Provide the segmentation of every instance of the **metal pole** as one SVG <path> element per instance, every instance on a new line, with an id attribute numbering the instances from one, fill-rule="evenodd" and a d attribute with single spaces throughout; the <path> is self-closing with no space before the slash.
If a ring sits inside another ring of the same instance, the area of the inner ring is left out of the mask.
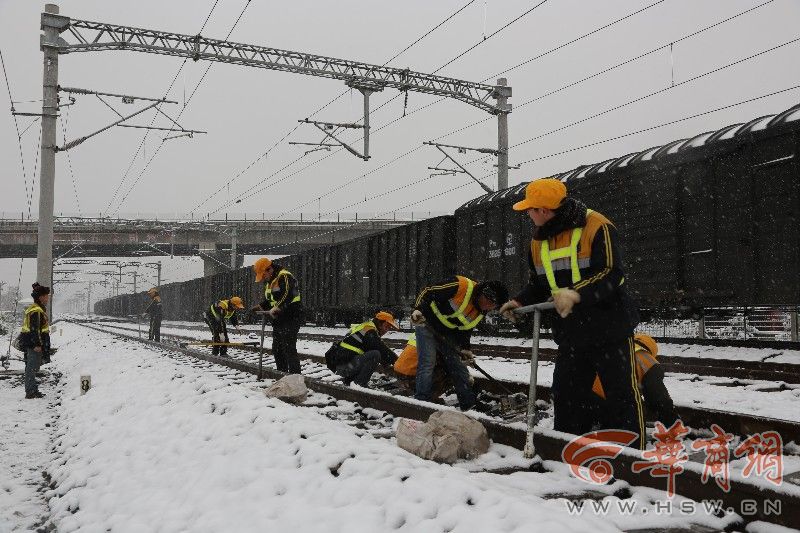
<path id="1" fill-rule="evenodd" d="M 790 340 L 794 342 L 798 341 L 798 315 L 797 308 L 793 308 L 790 314 L 790 329 L 791 327 L 790 336 Z"/>
<path id="2" fill-rule="evenodd" d="M 40 187 L 37 256 L 37 278 L 40 283 L 52 286 L 53 255 L 54 193 L 56 138 L 56 123 L 58 99 L 58 41 L 60 32 L 68 26 L 69 18 L 58 16 L 59 8 L 54 4 L 45 4 L 45 11 L 41 16 L 41 28 L 43 32 L 41 47 L 43 54 L 43 88 L 40 178 Z M 50 308 L 52 316 L 52 304 Z"/>
<path id="3" fill-rule="evenodd" d="M 161 267 L 162 269 L 161 261 L 158 261 L 157 264 L 157 286 L 156 284 L 157 290 L 161 291 L 160 290 L 161 280 Z"/>
<path id="4" fill-rule="evenodd" d="M 266 317 L 266 313 L 262 317 L 262 321 L 260 343 L 259 355 L 258 378 L 259 381 L 263 379 L 263 361 L 264 345 L 265 335 Z"/>
<path id="5" fill-rule="evenodd" d="M 539 343 L 542 311 L 555 308 L 553 302 L 547 302 L 518 308 L 513 311 L 520 314 L 534 312 L 534 319 L 532 337 L 531 367 L 528 399 L 526 439 L 524 449 L 524 457 L 529 459 L 534 457 L 535 453 L 534 438 L 536 391 L 538 380 L 538 367 Z"/>
<path id="6" fill-rule="evenodd" d="M 234 226 L 231 237 L 231 256 L 230 263 L 231 269 L 236 269 L 238 265 L 237 264 L 237 228 Z"/>
<path id="7" fill-rule="evenodd" d="M 91 309 L 90 305 L 91 301 L 91 289 L 92 283 L 90 282 L 88 283 L 87 296 L 87 315 L 91 315 Z"/>
<path id="8" fill-rule="evenodd" d="M 497 101 L 497 107 L 502 110 L 497 114 L 498 120 L 498 153 L 497 160 L 498 172 L 497 191 L 502 190 L 508 187 L 508 148 L 509 144 L 508 127 L 508 115 L 511 111 L 511 105 L 507 103 L 508 97 L 510 97 L 512 92 L 511 87 L 507 87 L 507 78 L 498 78 L 495 90 L 495 97 Z"/>
<path id="9" fill-rule="evenodd" d="M 367 161 L 370 157 L 369 152 L 369 134 L 370 130 L 369 115 L 370 111 L 369 106 L 369 98 L 372 91 L 365 89 L 361 89 L 363 96 L 364 100 L 363 104 L 364 122 L 364 150 L 363 159 Z"/>

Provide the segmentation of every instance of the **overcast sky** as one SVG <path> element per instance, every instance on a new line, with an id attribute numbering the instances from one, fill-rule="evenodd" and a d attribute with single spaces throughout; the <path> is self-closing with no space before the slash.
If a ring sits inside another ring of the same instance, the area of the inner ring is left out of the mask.
<path id="1" fill-rule="evenodd" d="M 438 98 L 411 92 L 403 119 L 404 98 L 392 89 L 372 95 L 372 116 L 371 161 L 365 162 L 342 150 L 309 154 L 286 141 L 320 141 L 320 134 L 312 126 L 296 124 L 347 89 L 340 81 L 216 63 L 185 107 L 209 63 L 188 61 L 168 96 L 181 103 L 162 108 L 188 128 L 207 130 L 208 135 L 162 141 L 163 134 L 151 133 L 135 158 L 144 130 L 115 128 L 57 157 L 55 213 L 134 216 L 140 214 L 215 216 L 270 213 L 283 218 L 324 215 L 450 212 L 483 191 L 463 175 L 430 177 L 427 168 L 441 161 L 435 148 L 420 146 L 427 140 L 477 147 L 497 147 L 496 119 L 444 136 L 490 115 L 457 100 L 433 104 Z M 722 0 L 604 1 L 550 0 L 493 36 L 494 32 L 538 3 L 515 0 L 476 1 L 389 64 L 432 73 L 473 45 L 481 44 L 437 73 L 467 80 L 494 82 L 496 74 L 646 6 L 657 5 L 582 40 L 505 73 L 513 92 L 509 129 L 511 146 L 675 84 L 676 88 L 510 149 L 512 165 L 799 85 L 798 42 L 689 83 L 681 82 L 799 37 L 800 2 L 776 0 L 731 21 L 603 75 L 523 106 L 526 102 L 753 7 L 764 1 Z M 465 0 L 364 1 L 360 0 L 275 2 L 251 0 L 229 40 L 382 64 L 469 2 Z M 787 109 L 800 100 L 800 91 L 795 90 L 618 140 L 525 164 L 510 173 L 510 185 Z M 133 52 L 109 51 L 65 55 L 60 57 L 60 85 L 149 97 L 163 96 L 184 59 Z M 41 99 L 42 57 L 39 48 L 39 19 L 44 3 L 27 0 L 0 0 L 0 44 L 14 101 Z M 199 32 L 214 0 L 150 1 L 60 1 L 61 14 L 74 18 L 191 34 Z M 27 211 L 26 189 L 7 91 L 0 91 L 0 155 L 3 185 L 0 208 L 7 218 Z M 117 116 L 95 97 L 80 96 L 75 105 L 62 110 L 59 138 L 71 139 L 111 123 Z M 218 0 L 202 35 L 222 39 L 228 34 L 248 0 Z M 313 118 L 333 122 L 352 122 L 361 119 L 361 94 L 348 92 Z M 28 185 L 37 166 L 39 129 L 36 122 L 22 137 Z M 459 153 L 456 157 L 495 188 L 494 159 Z M 181 279 L 198 275 L 202 270 L 197 259 L 166 261 L 165 278 Z M 19 261 L 2 260 L 0 278 L 16 286 Z M 40 102 L 14 104 L 19 111 L 40 112 Z M 32 262 L 26 261 L 23 287 L 32 282 Z M 360 150 L 358 130 L 342 134 Z M 131 112 L 139 107 L 109 100 L 118 110 Z M 153 116 L 150 111 L 130 123 L 147 124 Z M 38 204 L 38 168 L 33 199 L 33 217 Z M 19 117 L 20 128 L 26 128 L 32 119 Z M 375 198 L 377 194 L 406 185 L 400 190 Z M 154 124 L 170 126 L 162 116 Z"/>

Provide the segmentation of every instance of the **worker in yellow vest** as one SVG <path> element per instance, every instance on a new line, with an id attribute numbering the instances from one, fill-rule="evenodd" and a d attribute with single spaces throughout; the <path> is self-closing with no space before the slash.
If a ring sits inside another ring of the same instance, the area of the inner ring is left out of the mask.
<path id="1" fill-rule="evenodd" d="M 391 312 L 379 311 L 372 319 L 362 323 L 352 325 L 347 335 L 339 342 L 336 350 L 331 354 L 333 358 L 332 364 L 337 374 L 343 377 L 344 382 L 347 386 L 352 382 L 364 387 L 368 386 L 369 380 L 379 363 L 388 368 L 395 363 L 397 356 L 380 338 L 389 331 L 400 329 Z"/>
<path id="2" fill-rule="evenodd" d="M 241 298 L 236 295 L 228 299 L 224 299 L 212 304 L 204 314 L 204 320 L 211 330 L 212 336 L 212 354 L 215 355 L 227 356 L 227 345 L 230 341 L 228 336 L 227 325 L 228 321 L 238 329 L 239 329 L 236 311 L 245 308 Z"/>
<path id="3" fill-rule="evenodd" d="M 439 360 L 452 381 L 462 410 L 476 409 L 483 410 L 489 408 L 477 401 L 476 395 L 469 382 L 470 374 L 465 364 L 475 359 L 470 349 L 470 340 L 472 332 L 488 312 L 496 309 L 508 300 L 508 290 L 504 284 L 496 280 L 477 282 L 464 276 L 457 275 L 435 285 L 425 287 L 417 297 L 411 319 L 415 327 L 418 355 L 415 395 L 417 400 L 428 401 L 432 400 L 433 370 Z"/>
<path id="4" fill-rule="evenodd" d="M 655 420 L 660 422 L 669 428 L 679 419 L 672 399 L 664 384 L 664 371 L 657 359 L 658 351 L 658 345 L 653 338 L 645 334 L 635 334 L 634 339 L 636 372 L 638 387 L 643 396 L 648 410 L 655 415 Z M 593 392 L 601 399 L 599 407 L 598 419 L 603 417 L 606 395 L 599 375 L 596 375 L 592 388 Z"/>
<path id="5" fill-rule="evenodd" d="M 283 266 L 265 257 L 259 259 L 254 263 L 253 268 L 256 283 L 264 282 L 264 289 L 265 298 L 254 310 L 267 311 L 272 321 L 273 331 L 272 351 L 276 364 L 277 370 L 294 374 L 300 374 L 300 363 L 296 347 L 299 330 L 304 321 L 300 290 L 297 278 Z"/>
<path id="6" fill-rule="evenodd" d="M 513 209 L 526 212 L 534 226 L 528 261 L 531 273 L 527 287 L 499 310 L 506 318 L 514 319 L 513 308 L 553 300 L 556 312 L 547 312 L 545 316 L 552 328 L 553 339 L 558 345 L 552 388 L 554 408 L 554 430 L 581 435 L 591 430 L 591 425 L 582 415 L 592 401 L 591 385 L 596 374 L 600 374 L 606 394 L 607 425 L 601 429 L 623 429 L 639 435 L 630 445 L 642 449 L 645 436 L 643 407 L 636 382 L 633 332 L 639 320 L 637 307 L 626 291 L 622 257 L 616 228 L 604 215 L 590 209 L 578 199 L 568 196 L 566 185 L 556 178 L 534 180 L 526 187 L 525 198 L 514 204 Z"/>
<path id="7" fill-rule="evenodd" d="M 36 380 L 36 373 L 44 360 L 48 362 L 51 351 L 47 307 L 50 297 L 50 288 L 34 283 L 31 295 L 33 302 L 25 311 L 20 332 L 20 346 L 25 352 L 25 372 L 24 379 L 26 399 L 44 398 L 43 394 L 39 392 Z"/>

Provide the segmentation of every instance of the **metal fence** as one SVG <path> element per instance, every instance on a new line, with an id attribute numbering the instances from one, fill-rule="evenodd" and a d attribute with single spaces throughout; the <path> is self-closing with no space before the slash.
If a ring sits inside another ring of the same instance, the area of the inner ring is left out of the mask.
<path id="1" fill-rule="evenodd" d="M 798 341 L 797 308 L 782 308 L 758 307 L 756 308 L 723 308 L 705 309 L 704 316 L 697 319 L 655 319 L 639 324 L 636 330 L 658 337 L 740 339 Z"/>

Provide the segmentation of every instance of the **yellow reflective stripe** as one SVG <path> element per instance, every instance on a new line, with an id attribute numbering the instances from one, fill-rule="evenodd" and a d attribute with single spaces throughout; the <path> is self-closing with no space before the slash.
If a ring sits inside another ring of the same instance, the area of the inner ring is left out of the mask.
<path id="1" fill-rule="evenodd" d="M 556 283 L 555 276 L 552 264 L 553 260 L 569 257 L 570 259 L 572 284 L 577 284 L 581 279 L 578 257 L 578 247 L 582 234 L 583 228 L 573 228 L 569 246 L 561 248 L 551 251 L 548 240 L 543 240 L 541 246 L 541 254 L 542 266 L 552 294 L 555 294 L 560 288 Z"/>
<path id="2" fill-rule="evenodd" d="M 417 346 L 416 335 L 414 332 L 409 338 L 407 342 L 407 345 L 416 347 Z"/>
<path id="3" fill-rule="evenodd" d="M 349 344 L 342 341 L 341 343 L 340 341 L 340 347 L 350 350 L 354 352 L 359 355 L 362 355 L 364 352 L 364 350 Z"/>
<path id="4" fill-rule="evenodd" d="M 22 326 L 20 330 L 21 333 L 30 333 L 30 316 L 35 313 L 42 313 L 45 317 L 45 326 L 40 328 L 40 333 L 49 333 L 49 323 L 47 323 L 46 313 L 43 308 L 36 304 L 33 304 L 25 310 L 23 320 Z"/>
<path id="5" fill-rule="evenodd" d="M 265 285 L 265 297 L 273 307 L 279 302 L 273 297 L 272 292 L 272 288 L 278 285 L 278 281 L 281 275 L 294 277 L 294 275 L 289 271 L 283 268 L 273 281 Z M 298 291 L 298 295 L 293 298 L 290 302 L 291 303 L 301 302 L 301 297 L 299 293 L 299 288 Z M 287 293 L 288 291 L 288 281 L 287 279 Z"/>
<path id="6" fill-rule="evenodd" d="M 213 304 L 210 306 L 210 310 L 213 316 L 218 319 L 219 317 L 219 316 L 215 310 L 215 304 Z"/>
<path id="7" fill-rule="evenodd" d="M 467 289 L 462 302 L 457 310 L 453 314 L 445 315 L 440 312 L 435 302 L 431 302 L 430 306 L 435 315 L 447 328 L 452 329 L 466 330 L 474 328 L 482 319 L 484 315 L 480 314 L 470 322 L 463 312 L 467 307 L 471 300 L 472 294 L 475 284 L 472 280 L 465 278 L 467 283 Z M 462 324 L 460 326 L 449 321 L 453 318 L 457 319 Z"/>

